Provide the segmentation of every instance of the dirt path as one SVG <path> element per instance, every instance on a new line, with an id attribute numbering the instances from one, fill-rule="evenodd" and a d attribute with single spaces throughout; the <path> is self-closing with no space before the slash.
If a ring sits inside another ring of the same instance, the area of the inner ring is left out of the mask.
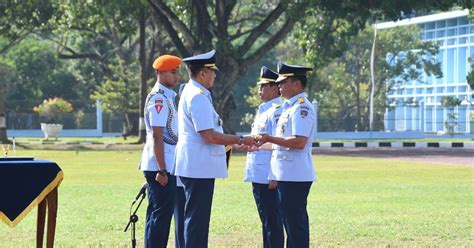
<path id="1" fill-rule="evenodd" d="M 474 149 L 458 148 L 313 148 L 314 154 L 326 156 L 338 156 L 361 157 L 368 157 L 385 159 L 421 162 L 426 162 L 435 164 L 452 165 L 474 166 Z"/>

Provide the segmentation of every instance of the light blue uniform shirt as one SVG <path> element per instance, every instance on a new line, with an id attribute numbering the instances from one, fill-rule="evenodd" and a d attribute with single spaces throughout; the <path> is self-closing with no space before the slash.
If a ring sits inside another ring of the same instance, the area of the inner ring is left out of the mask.
<path id="1" fill-rule="evenodd" d="M 151 92 L 148 96 L 144 111 L 144 115 L 146 130 L 146 141 L 141 158 L 140 169 L 144 171 L 158 171 L 158 167 L 153 148 L 154 140 L 152 130 L 152 126 L 163 127 L 163 135 L 166 140 L 176 140 L 178 132 L 177 115 L 174 105 L 174 101 L 176 94 L 173 90 L 166 87 L 159 83 L 156 83 Z M 174 170 L 175 150 L 175 145 L 164 142 L 164 157 L 166 168 L 170 172 Z"/>
<path id="2" fill-rule="evenodd" d="M 316 174 L 313 166 L 312 157 L 312 143 L 315 130 L 315 112 L 313 106 L 306 97 L 304 92 L 284 101 L 282 113 L 277 123 L 276 132 L 275 136 L 280 137 L 303 136 L 308 137 L 308 141 L 303 149 L 292 149 L 273 144 L 273 149 L 271 161 L 271 169 L 269 173 L 269 180 L 303 182 L 308 182 L 316 180 Z"/>
<path id="3" fill-rule="evenodd" d="M 278 97 L 264 103 L 260 104 L 253 124 L 252 125 L 251 135 L 266 133 L 274 136 L 277 121 L 281 114 L 282 110 L 281 105 L 282 101 L 280 97 Z M 247 153 L 246 168 L 245 170 L 244 181 L 263 184 L 268 184 L 269 182 L 268 178 L 270 167 L 271 156 L 272 152 L 267 150 L 259 150 L 257 151 Z"/>
<path id="4" fill-rule="evenodd" d="M 176 149 L 176 160 L 175 175 L 180 176 L 194 178 L 223 178 L 227 177 L 225 145 L 207 144 L 205 143 L 199 131 L 211 129 L 219 133 L 223 133 L 222 122 L 212 104 L 212 99 L 209 91 L 197 82 L 191 79 L 183 89 L 178 108 L 178 123 L 179 137 Z"/>

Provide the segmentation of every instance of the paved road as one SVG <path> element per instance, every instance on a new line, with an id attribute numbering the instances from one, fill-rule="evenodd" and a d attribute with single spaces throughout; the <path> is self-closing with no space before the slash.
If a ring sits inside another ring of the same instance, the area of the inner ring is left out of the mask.
<path id="1" fill-rule="evenodd" d="M 314 154 L 326 156 L 338 156 L 361 157 L 369 157 L 385 159 L 409 161 L 422 162 L 427 162 L 435 164 L 448 164 L 455 165 L 474 166 L 474 149 L 460 148 L 313 148 Z"/>

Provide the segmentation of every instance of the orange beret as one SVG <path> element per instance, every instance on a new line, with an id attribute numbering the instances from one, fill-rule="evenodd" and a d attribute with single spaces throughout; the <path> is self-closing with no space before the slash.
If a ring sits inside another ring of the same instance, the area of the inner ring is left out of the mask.
<path id="1" fill-rule="evenodd" d="M 155 61 L 153 63 L 153 68 L 160 71 L 165 71 L 176 70 L 180 65 L 182 60 L 179 57 L 171 55 L 163 55 L 155 59 Z"/>

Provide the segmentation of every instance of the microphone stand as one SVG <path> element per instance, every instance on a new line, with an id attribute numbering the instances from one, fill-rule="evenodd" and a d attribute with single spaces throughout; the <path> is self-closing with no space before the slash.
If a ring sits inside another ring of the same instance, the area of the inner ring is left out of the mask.
<path id="1" fill-rule="evenodd" d="M 131 236 L 132 248 L 135 248 L 136 246 L 136 239 L 135 232 L 136 230 L 135 225 L 138 220 L 138 216 L 136 214 L 142 202 L 146 195 L 146 192 L 143 192 L 142 196 L 138 204 L 133 213 L 132 215 L 131 210 L 133 206 L 136 202 L 136 200 L 133 201 L 130 207 L 130 213 L 129 221 L 125 228 L 124 232 L 128 232 L 127 231 L 131 224 L 132 229 L 131 230 Z"/>

